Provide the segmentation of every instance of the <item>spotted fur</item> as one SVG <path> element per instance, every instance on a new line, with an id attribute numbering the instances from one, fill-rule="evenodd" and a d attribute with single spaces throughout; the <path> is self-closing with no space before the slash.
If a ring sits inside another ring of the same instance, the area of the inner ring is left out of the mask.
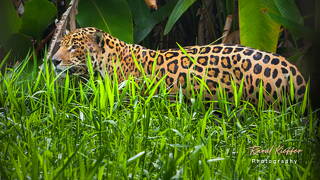
<path id="1" fill-rule="evenodd" d="M 295 89 L 295 94 L 296 98 L 301 100 L 305 92 L 305 81 L 303 77 L 296 67 L 287 61 L 284 57 L 274 54 L 238 45 L 228 45 L 224 44 L 200 46 L 192 46 L 184 48 L 187 54 L 183 53 L 180 49 L 171 49 L 155 51 L 135 44 L 128 44 L 115 38 L 110 35 L 95 28 L 82 28 L 74 31 L 63 38 L 59 49 L 53 57 L 53 62 L 56 67 L 57 71 L 62 71 L 68 68 L 71 73 L 83 74 L 87 73 L 86 58 L 86 54 L 89 53 L 91 57 L 94 69 L 100 72 L 103 76 L 107 73 L 112 74 L 116 67 L 119 82 L 123 81 L 130 75 L 137 77 L 141 76 L 141 72 L 134 62 L 133 55 L 143 68 L 145 74 L 151 74 L 154 61 L 156 61 L 155 69 L 160 78 L 166 74 L 165 81 L 170 89 L 171 93 L 176 93 L 181 86 L 187 96 L 190 91 L 190 84 L 192 83 L 195 90 L 199 89 L 201 84 L 197 79 L 202 79 L 207 85 L 205 96 L 209 99 L 216 97 L 217 89 L 219 85 L 226 90 L 227 94 L 232 98 L 232 79 L 238 86 L 243 79 L 244 83 L 244 94 L 245 98 L 253 103 L 257 103 L 260 82 L 265 89 L 264 96 L 266 101 L 271 102 L 278 97 L 280 97 L 283 91 L 288 93 L 290 78 L 292 76 Z"/>

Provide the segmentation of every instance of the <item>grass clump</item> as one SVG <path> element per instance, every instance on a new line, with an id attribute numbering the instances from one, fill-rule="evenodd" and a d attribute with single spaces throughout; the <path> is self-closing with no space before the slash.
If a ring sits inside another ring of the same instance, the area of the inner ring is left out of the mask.
<path id="1" fill-rule="evenodd" d="M 173 102 L 162 80 L 157 82 L 145 76 L 142 82 L 147 82 L 146 86 L 138 84 L 133 77 L 118 85 L 117 79 L 94 77 L 92 71 L 88 80 L 84 81 L 79 77 L 66 75 L 64 79 L 58 78 L 54 73 L 50 64 L 45 61 L 44 69 L 38 72 L 36 62 L 33 67 L 26 63 L 33 60 L 28 57 L 21 65 L 12 69 L 8 68 L 0 74 L 0 178 L 9 179 L 123 179 L 198 179 L 260 179 L 312 179 L 316 163 L 312 149 L 315 137 L 317 115 L 299 104 L 285 104 L 277 111 L 271 105 L 267 108 L 256 107 L 247 102 L 240 102 L 241 90 L 238 91 L 234 104 L 226 100 L 207 102 L 194 96 L 187 102 L 180 89 Z M 263 149 L 278 148 L 303 150 L 299 153 L 262 153 L 254 155 L 250 148 L 259 146 Z M 297 163 L 274 163 L 282 160 L 293 160 Z M 267 159 L 267 163 L 256 163 L 252 161 Z M 145 86 L 151 93 L 145 95 L 144 88 Z M 155 93 L 154 86 L 159 87 L 159 93 Z"/>

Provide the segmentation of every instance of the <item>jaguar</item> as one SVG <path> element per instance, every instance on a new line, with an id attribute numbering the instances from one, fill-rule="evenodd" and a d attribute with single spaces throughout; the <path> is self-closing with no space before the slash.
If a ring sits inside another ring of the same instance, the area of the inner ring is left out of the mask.
<path id="1" fill-rule="evenodd" d="M 198 46 L 190 46 L 182 48 L 159 50 L 152 50 L 136 44 L 128 44 L 96 28 L 90 27 L 77 29 L 64 36 L 61 40 L 59 48 L 52 58 L 53 63 L 57 72 L 63 72 L 67 71 L 73 74 L 84 75 L 88 74 L 87 59 L 90 57 L 93 69 L 98 72 L 103 76 L 116 73 L 118 81 L 122 82 L 130 76 L 138 78 L 143 74 L 147 75 L 156 74 L 157 78 L 165 81 L 170 93 L 175 94 L 181 89 L 186 96 L 190 95 L 191 91 L 198 90 L 202 87 L 205 87 L 204 97 L 209 100 L 217 98 L 218 89 L 223 88 L 229 98 L 233 98 L 233 85 L 243 85 L 243 95 L 245 99 L 255 104 L 258 102 L 259 90 L 262 86 L 264 90 L 263 94 L 265 101 L 271 103 L 277 99 L 290 91 L 290 84 L 293 84 L 295 97 L 298 101 L 302 99 L 306 90 L 306 82 L 296 66 L 287 61 L 284 57 L 274 53 L 271 53 L 240 45 L 222 44 Z"/>

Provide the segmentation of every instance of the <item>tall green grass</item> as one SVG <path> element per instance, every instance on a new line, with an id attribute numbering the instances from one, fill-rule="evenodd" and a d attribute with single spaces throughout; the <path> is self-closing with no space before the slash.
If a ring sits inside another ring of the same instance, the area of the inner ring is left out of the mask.
<path id="1" fill-rule="evenodd" d="M 0 75 L 0 179 L 149 179 L 259 179 L 312 179 L 316 161 L 312 150 L 316 131 L 315 123 L 318 118 L 309 106 L 284 102 L 276 111 L 273 105 L 267 106 L 261 100 L 258 107 L 241 100 L 242 87 L 234 87 L 235 94 L 234 101 L 229 102 L 222 89 L 218 100 L 209 102 L 199 98 L 194 92 L 188 100 L 182 94 L 182 89 L 173 97 L 169 93 L 162 78 L 157 81 L 152 77 L 144 76 L 138 82 L 132 77 L 119 84 L 116 78 L 93 76 L 92 66 L 88 62 L 90 76 L 85 80 L 81 77 L 67 75 L 63 78 L 55 75 L 50 61 L 44 60 L 44 69 L 37 71 L 37 59 L 31 59 L 29 55 L 18 67 L 5 69 Z M 302 149 L 302 153 L 289 155 L 268 154 L 250 155 L 250 146 L 260 146 L 264 149 L 280 145 L 289 148 Z M 297 160 L 297 164 L 262 164 L 252 163 L 252 159 L 267 159 L 275 160 L 288 159 Z"/>

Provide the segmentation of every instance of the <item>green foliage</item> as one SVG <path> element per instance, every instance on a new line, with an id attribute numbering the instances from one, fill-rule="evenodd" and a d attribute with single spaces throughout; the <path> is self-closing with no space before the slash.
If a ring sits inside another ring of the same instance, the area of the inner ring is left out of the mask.
<path id="1" fill-rule="evenodd" d="M 173 26 L 176 22 L 187 9 L 195 2 L 197 1 L 195 0 L 179 0 L 171 13 L 168 20 L 164 31 L 164 35 L 168 34 L 171 30 Z"/>
<path id="2" fill-rule="evenodd" d="M 131 13 L 133 14 L 134 22 L 134 37 L 135 43 L 138 43 L 145 39 L 148 34 L 149 34 L 156 24 L 160 23 L 160 22 L 165 20 L 169 15 L 177 2 L 177 0 L 172 0 L 162 7 L 160 7 L 157 11 L 153 12 L 150 11 L 144 2 L 145 1 L 139 0 L 128 0 L 131 10 L 135 13 Z"/>
<path id="3" fill-rule="evenodd" d="M 14 33 L 18 33 L 19 30 L 21 25 L 21 20 L 15 10 L 10 0 L 5 0 L 1 2 L 0 6 L 3 7 L 3 10 L 0 9 L 1 10 L 0 15 L 2 18 L 2 28 L 0 28 L 0 44 L 4 43 L 7 39 L 7 38 Z M 5 19 L 2 17 L 6 17 Z M 5 27 L 7 28 L 4 28 Z"/>
<path id="4" fill-rule="evenodd" d="M 30 36 L 20 33 L 11 34 L 5 44 L 5 49 L 9 51 L 10 50 L 12 50 L 12 54 L 11 55 L 18 59 L 18 58 L 20 59 L 24 57 L 30 50 L 33 44 L 32 44 Z"/>
<path id="5" fill-rule="evenodd" d="M 235 0 L 217 1 L 213 3 L 193 0 L 174 0 L 168 1 L 163 5 L 159 5 L 158 10 L 151 12 L 143 0 L 110 0 L 106 1 L 90 0 L 80 0 L 78 8 L 77 23 L 82 27 L 91 26 L 99 28 L 129 43 L 138 43 L 145 39 L 156 25 L 165 21 L 164 33 L 159 25 L 161 31 L 156 38 L 162 39 L 163 35 L 168 35 L 174 26 L 184 13 L 189 9 L 194 15 L 189 14 L 190 18 L 190 22 L 184 22 L 181 24 L 190 24 L 187 28 L 183 26 L 188 32 L 193 28 L 193 36 L 197 34 L 197 26 L 200 22 L 198 15 L 194 12 L 200 12 L 197 6 L 191 7 L 196 2 L 205 7 L 206 3 L 211 4 L 217 12 L 204 12 L 210 10 L 205 8 L 203 13 L 214 13 L 209 19 L 207 24 L 212 27 L 212 38 L 217 38 L 221 36 L 226 16 L 235 12 Z M 276 52 L 280 25 L 282 25 L 291 31 L 295 38 L 306 37 L 306 34 L 310 34 L 311 30 L 303 26 L 303 18 L 299 12 L 298 8 L 293 0 L 285 0 L 281 1 L 273 0 L 239 0 L 239 22 L 234 21 L 233 29 L 237 29 L 236 25 L 240 23 L 240 34 L 241 44 L 268 51 Z M 53 3 L 47 0 L 28 0 L 24 5 L 25 13 L 19 17 L 10 0 L 1 1 L 0 20 L 4 20 L 5 28 L 0 28 L 0 46 L 6 51 L 13 50 L 12 54 L 18 58 L 22 58 L 31 47 L 38 46 L 43 37 L 44 30 L 52 23 L 57 11 Z M 174 41 L 183 41 L 182 36 Z M 173 33 L 167 37 L 174 36 Z M 163 44 L 172 44 L 173 42 Z M 158 48 L 155 44 L 153 47 Z M 200 16 L 204 18 L 208 16 Z"/>
<path id="6" fill-rule="evenodd" d="M 0 15 L 2 15 L 5 17 L 3 27 L 1 28 L 3 32 L 0 36 L 0 47 L 3 46 L 6 51 L 12 50 L 11 55 L 16 59 L 22 59 L 32 47 L 32 45 L 37 43 L 31 42 L 34 40 L 41 40 L 44 32 L 50 23 L 52 23 L 57 12 L 56 7 L 52 3 L 47 0 L 30 0 L 25 3 L 24 14 L 20 17 L 19 17 L 10 0 L 5 0 L 1 2 L 5 9 Z"/>
<path id="7" fill-rule="evenodd" d="M 77 20 L 82 27 L 86 27 L 90 26 L 98 28 L 103 30 L 120 39 L 129 43 L 133 42 L 133 27 L 131 11 L 126 0 L 109 0 L 105 1 L 97 0 L 80 0 L 78 9 L 79 13 L 77 16 Z"/>
<path id="8" fill-rule="evenodd" d="M 294 0 L 260 0 L 256 1 L 246 0 L 239 0 L 239 13 L 240 35 L 241 43 L 248 46 L 260 49 L 267 51 L 275 52 L 277 47 L 278 40 L 279 34 L 279 28 L 281 24 L 292 33 L 294 40 L 302 37 L 306 38 L 315 33 L 309 28 L 304 26 L 304 20 Z"/>
<path id="9" fill-rule="evenodd" d="M 275 52 L 277 48 L 278 41 L 280 30 L 280 24 L 273 21 L 270 17 L 266 15 L 266 11 L 267 12 L 276 10 L 271 6 L 267 7 L 262 0 L 239 0 L 239 16 L 240 38 L 241 44 L 251 47 L 271 52 Z M 272 1 L 268 0 L 266 1 Z"/>
<path id="10" fill-rule="evenodd" d="M 22 33 L 30 36 L 38 40 L 42 38 L 43 32 L 53 20 L 57 12 L 55 5 L 50 2 L 47 0 L 30 0 L 25 3 L 25 11 L 22 17 L 22 25 L 20 31 Z"/>
<path id="11" fill-rule="evenodd" d="M 185 101 L 182 91 L 174 96 L 170 96 L 163 81 L 155 84 L 153 79 L 145 76 L 139 85 L 131 76 L 126 82 L 118 84 L 117 79 L 95 77 L 89 60 L 89 79 L 84 81 L 75 76 L 66 75 L 63 80 L 55 76 L 51 64 L 45 59 L 44 70 L 29 73 L 26 69 L 30 57 L 26 57 L 24 62 L 14 69 L 8 69 L 0 75 L 0 178 L 5 179 L 42 179 L 168 179 L 172 178 L 183 179 L 259 179 L 295 179 L 299 177 L 306 179 L 315 179 L 312 174 L 315 170 L 316 161 L 312 149 L 317 130 L 315 124 L 318 117 L 309 108 L 304 115 L 305 105 L 293 104 L 283 104 L 276 111 L 273 105 L 257 108 L 241 98 L 241 87 L 232 89 L 237 93 L 236 104 L 228 101 L 223 88 L 219 89 L 221 99 L 214 101 L 205 101 L 197 96 L 191 95 L 191 102 Z M 250 155 L 249 147 L 260 146 L 264 148 L 277 147 L 281 145 L 287 148 L 292 147 L 304 150 L 299 154 L 284 155 L 278 154 L 268 154 Z M 284 160 L 288 159 L 297 160 L 297 164 L 260 164 L 252 163 L 252 159 Z M 153 93 L 153 86 L 159 86 L 158 94 Z M 145 95 L 145 87 L 152 90 L 150 94 Z M 260 100 L 260 107 L 264 106 Z"/>
<path id="12" fill-rule="evenodd" d="M 272 12 L 270 11 L 267 12 L 267 16 L 268 14 L 272 20 L 282 25 L 286 28 L 291 31 L 291 32 L 294 36 L 293 37 L 297 39 L 303 37 L 307 37 L 314 33 L 310 28 L 304 26 L 304 20 L 294 0 L 284 0 L 280 1 L 276 0 L 272 0 L 273 4 L 269 3 L 268 6 L 270 6 L 274 7 L 275 11 Z"/>
<path id="13" fill-rule="evenodd" d="M 298 24 L 303 25 L 304 23 L 303 17 L 302 17 L 298 8 L 294 0 L 280 0 L 282 1 L 277 0 L 273 0 L 274 5 L 277 9 L 279 13 L 283 17 L 291 20 L 292 21 L 297 23 Z"/>
<path id="14" fill-rule="evenodd" d="M 135 42 L 136 43 L 140 42 L 150 33 L 154 26 L 169 17 L 164 33 L 164 34 L 168 34 L 171 30 L 173 26 L 180 17 L 196 0 L 175 0 L 167 2 L 165 5 L 154 12 L 150 12 L 150 10 L 145 4 L 143 0 L 127 0 L 115 1 L 117 0 L 105 1 L 87 0 L 89 1 L 80 1 L 79 6 L 79 13 L 77 17 L 77 20 L 82 27 L 91 26 L 99 28 L 129 43 Z M 134 26 L 132 23 L 134 20 Z"/>

